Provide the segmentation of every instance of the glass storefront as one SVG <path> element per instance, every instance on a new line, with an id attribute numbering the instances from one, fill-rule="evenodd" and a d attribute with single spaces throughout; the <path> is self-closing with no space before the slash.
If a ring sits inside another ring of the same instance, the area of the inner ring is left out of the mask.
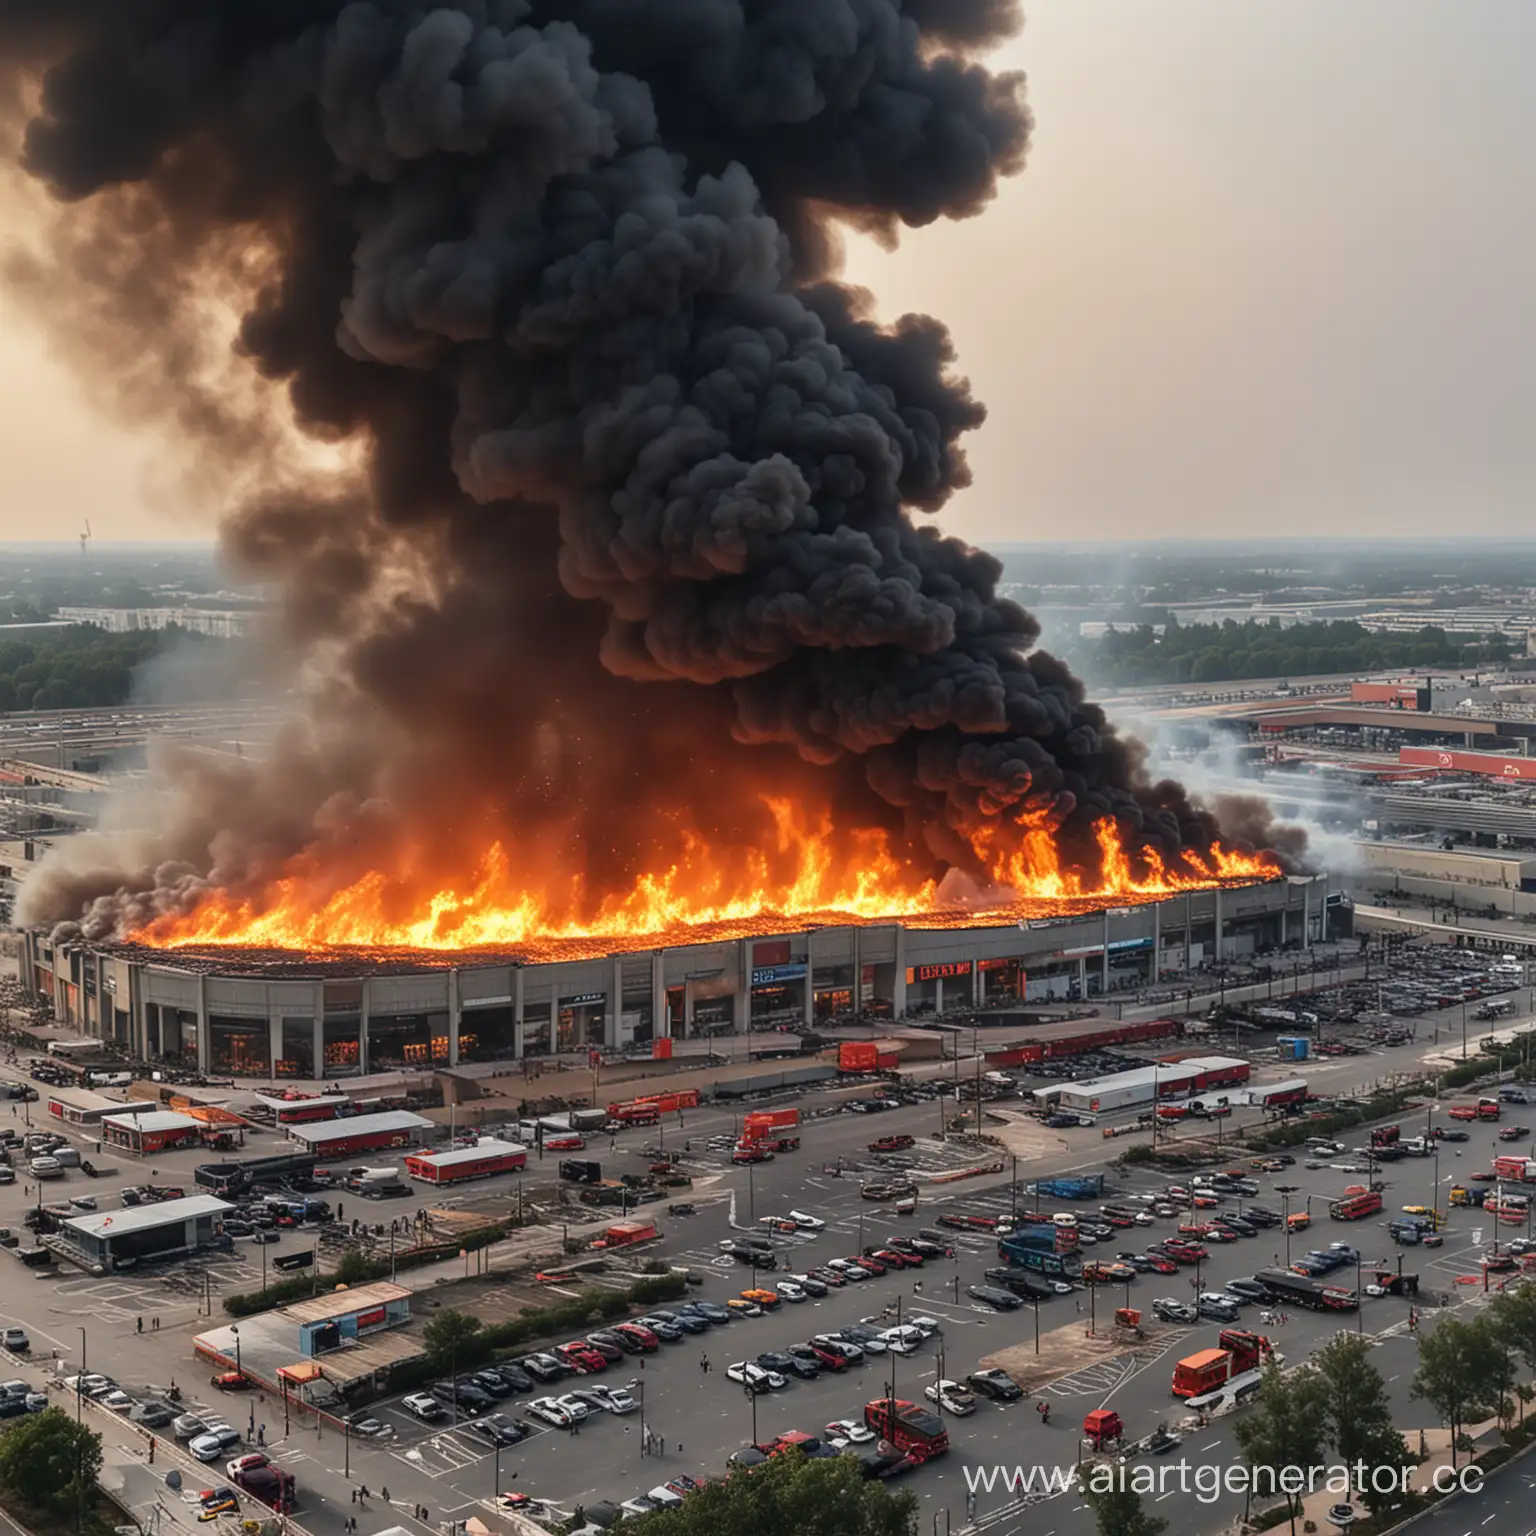
<path id="1" fill-rule="evenodd" d="M 642 1043 L 652 1040 L 654 1033 L 652 1019 L 652 1000 L 648 991 L 641 996 L 625 996 L 622 1003 L 619 1042 L 621 1047 L 628 1042 Z"/>
<path id="2" fill-rule="evenodd" d="M 368 1023 L 368 1060 L 370 1072 L 407 1068 L 426 1068 L 435 1063 L 447 1065 L 449 1051 L 448 1014 L 442 1013 L 370 1016 Z"/>
<path id="3" fill-rule="evenodd" d="M 323 1076 L 328 1078 L 355 1075 L 361 1071 L 361 1021 L 358 1015 L 325 1017 L 322 1030 L 323 1052 Z"/>
<path id="4" fill-rule="evenodd" d="M 210 1044 L 210 1071 L 221 1075 L 270 1077 L 270 1026 L 267 1018 L 246 1018 L 211 1015 L 209 1022 Z"/>
<path id="5" fill-rule="evenodd" d="M 1004 1007 L 1016 1005 L 1023 1000 L 1027 979 L 1023 960 L 1016 958 L 983 959 L 979 964 L 982 992 L 981 1003 L 982 1007 Z"/>
<path id="6" fill-rule="evenodd" d="M 274 1076 L 280 1078 L 310 1079 L 314 1077 L 314 1020 L 308 1016 L 300 1017 L 289 1016 L 282 1019 L 281 1032 L 282 1055 L 274 1065 Z"/>
<path id="7" fill-rule="evenodd" d="M 460 1062 L 506 1060 L 514 1059 L 516 1053 L 515 1008 L 510 1003 L 485 1007 L 465 1008 L 461 1012 L 459 1030 L 459 1058 Z"/>
<path id="8" fill-rule="evenodd" d="M 543 1003 L 525 1005 L 524 1018 L 524 1056 L 541 1056 L 550 1054 L 552 1041 L 550 1011 L 550 1003 Z"/>
<path id="9" fill-rule="evenodd" d="M 563 1052 L 604 1045 L 606 994 L 585 994 L 576 998 L 561 999 L 557 1019 L 557 1049 Z"/>
<path id="10" fill-rule="evenodd" d="M 198 1066 L 197 1035 L 198 1018 L 195 1011 L 177 1009 L 168 1005 L 151 1005 L 146 1006 L 147 1037 L 146 1046 L 147 1059 L 193 1068 Z"/>

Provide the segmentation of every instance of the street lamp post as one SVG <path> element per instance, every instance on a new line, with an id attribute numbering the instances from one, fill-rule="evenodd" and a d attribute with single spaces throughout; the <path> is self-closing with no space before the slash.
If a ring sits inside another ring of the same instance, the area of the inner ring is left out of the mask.
<path id="1" fill-rule="evenodd" d="M 81 1357 L 79 1369 L 77 1373 L 77 1424 L 83 1420 L 83 1380 L 86 1369 L 87 1337 L 85 1326 L 78 1325 L 81 1336 Z"/>
<path id="2" fill-rule="evenodd" d="M 644 1381 L 637 1377 L 626 1383 L 627 1389 L 638 1393 L 639 1401 L 642 1454 L 647 1454 L 648 1437 L 646 1427 L 645 1408 L 645 1394 Z"/>
<path id="3" fill-rule="evenodd" d="M 231 1332 L 234 1338 L 236 1354 L 236 1373 L 243 1378 L 243 1370 L 241 1352 L 241 1346 L 238 1325 L 231 1325 Z"/>
<path id="4" fill-rule="evenodd" d="M 751 1444 L 756 1447 L 758 1439 L 757 1412 L 757 1394 L 749 1380 L 744 1383 L 744 1390 L 750 1404 L 751 1422 Z"/>
<path id="5" fill-rule="evenodd" d="M 1285 1261 L 1288 1269 L 1290 1265 L 1291 1245 L 1290 1196 L 1288 1192 L 1282 1195 L 1285 1239 Z"/>

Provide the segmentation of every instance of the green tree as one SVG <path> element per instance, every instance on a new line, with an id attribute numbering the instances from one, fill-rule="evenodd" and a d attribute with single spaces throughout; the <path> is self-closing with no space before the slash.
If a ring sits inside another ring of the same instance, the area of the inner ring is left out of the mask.
<path id="1" fill-rule="evenodd" d="M 1343 1333 L 1336 1335 L 1312 1360 L 1325 1388 L 1326 1433 L 1342 1464 L 1353 1469 L 1406 1466 L 1411 1460 L 1401 1435 L 1394 1429 L 1385 1381 L 1370 1359 L 1370 1348 L 1359 1334 Z M 1359 1497 L 1373 1513 L 1391 1501 L 1397 1489 L 1377 1490 L 1368 1478 L 1357 1477 Z"/>
<path id="2" fill-rule="evenodd" d="M 360 1249 L 350 1248 L 342 1255 L 330 1277 L 334 1282 L 350 1285 L 366 1282 L 376 1277 L 376 1266 Z"/>
<path id="3" fill-rule="evenodd" d="M 440 1368 L 453 1369 L 477 1362 L 485 1350 L 481 1323 L 479 1319 L 459 1309 L 449 1308 L 437 1312 L 423 1328 L 422 1336 L 429 1358 Z"/>
<path id="4" fill-rule="evenodd" d="M 1167 1527 L 1167 1521 L 1149 1514 L 1145 1509 L 1140 1495 L 1124 1484 L 1123 1477 L 1112 1477 L 1108 1487 L 1098 1488 L 1091 1476 L 1082 1486 L 1083 1498 L 1093 1511 L 1099 1536 L 1160 1536 Z M 1110 1473 L 1123 1472 L 1124 1468 L 1106 1468 Z"/>
<path id="5" fill-rule="evenodd" d="M 1519 1358 L 1529 1370 L 1536 1374 L 1536 1288 L 1523 1285 L 1515 1290 L 1507 1290 L 1495 1298 L 1484 1315 L 1510 1355 Z M 1524 1419 L 1524 1405 L 1530 1401 L 1530 1393 L 1516 1388 L 1522 1406 L 1521 1415 L 1522 1424 Z"/>
<path id="6" fill-rule="evenodd" d="M 1318 1372 L 1299 1371 L 1285 1377 L 1272 1360 L 1265 1368 L 1259 1397 L 1254 1410 L 1235 1424 L 1235 1434 L 1244 1457 L 1255 1475 L 1255 1491 L 1266 1494 L 1271 1487 L 1285 1495 L 1293 1536 L 1304 1487 L 1292 1489 L 1281 1481 L 1290 1468 L 1310 1469 L 1321 1464 L 1328 1426 L 1326 1386 Z"/>
<path id="7" fill-rule="evenodd" d="M 1419 1333 L 1419 1365 L 1412 1386 L 1412 1396 L 1429 1401 L 1451 1433 L 1452 1466 L 1463 1430 L 1468 1423 L 1492 1415 L 1498 1403 L 1500 1379 L 1508 1358 L 1493 1329 L 1482 1317 L 1470 1323 L 1447 1317 L 1431 1330 Z"/>
<path id="8" fill-rule="evenodd" d="M 36 1509 L 62 1514 L 74 1509 L 81 1494 L 93 1486 L 102 1466 L 101 1437 L 58 1408 L 52 1407 L 17 1421 L 0 1438 L 0 1484 L 19 1501 Z"/>
<path id="9" fill-rule="evenodd" d="M 799 1536 L 910 1536 L 916 1527 L 917 1503 L 912 1492 L 894 1492 L 882 1481 L 865 1479 L 854 1457 L 808 1459 L 793 1451 L 747 1472 L 737 1471 L 698 1490 L 677 1507 L 645 1516 L 647 1536 L 751 1536 L 758 1532 L 787 1531 Z"/>

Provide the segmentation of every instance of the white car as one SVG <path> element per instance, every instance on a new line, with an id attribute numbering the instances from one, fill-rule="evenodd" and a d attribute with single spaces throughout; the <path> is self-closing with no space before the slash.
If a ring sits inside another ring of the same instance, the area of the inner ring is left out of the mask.
<path id="1" fill-rule="evenodd" d="M 127 1393 L 119 1388 L 114 1388 L 104 1393 L 97 1399 L 101 1405 L 119 1413 L 126 1412 L 135 1406 L 135 1400 Z"/>
<path id="2" fill-rule="evenodd" d="M 827 1262 L 826 1267 L 844 1275 L 849 1281 L 860 1281 L 872 1278 L 871 1272 L 847 1259 L 834 1259 Z"/>
<path id="3" fill-rule="evenodd" d="M 402 1406 L 415 1417 L 423 1421 L 432 1422 L 444 1418 L 444 1409 L 436 1399 L 427 1394 L 411 1394 L 402 1398 Z"/>
<path id="4" fill-rule="evenodd" d="M 656 1506 L 663 1509 L 675 1508 L 681 1505 L 683 1500 L 681 1495 L 664 1485 L 659 1485 L 648 1490 L 646 1497 L 653 1501 Z"/>
<path id="5" fill-rule="evenodd" d="M 1132 1218 L 1135 1225 L 1142 1226 L 1151 1226 L 1153 1223 L 1153 1217 L 1145 1211 L 1140 1211 L 1133 1213 Z"/>
<path id="6" fill-rule="evenodd" d="M 606 1411 L 618 1414 L 625 1414 L 636 1410 L 636 1401 L 625 1389 L 599 1385 L 579 1388 L 572 1394 L 579 1397 L 590 1405 L 594 1405 Z"/>
<path id="7" fill-rule="evenodd" d="M 976 1402 L 973 1394 L 961 1384 L 949 1379 L 941 1379 L 924 1388 L 924 1395 L 939 1406 L 941 1410 L 959 1416 L 971 1415 L 976 1409 Z"/>
<path id="8" fill-rule="evenodd" d="M 781 1390 L 786 1384 L 786 1380 L 780 1373 L 769 1371 L 751 1362 L 738 1362 L 729 1366 L 727 1370 L 728 1379 L 748 1387 L 755 1395 L 764 1391 Z"/>
<path id="9" fill-rule="evenodd" d="M 907 1325 L 918 1329 L 925 1338 L 937 1335 L 943 1331 L 940 1322 L 935 1318 L 925 1315 L 919 1315 L 907 1319 Z"/>
<path id="10" fill-rule="evenodd" d="M 619 1507 L 628 1514 L 638 1517 L 648 1514 L 657 1510 L 660 1506 L 646 1494 L 624 1501 Z"/>
<path id="11" fill-rule="evenodd" d="M 863 1444 L 872 1442 L 875 1438 L 874 1432 L 861 1422 L 849 1418 L 828 1423 L 825 1427 L 825 1434 L 828 1442 L 839 1448 L 852 1444 Z"/>
<path id="12" fill-rule="evenodd" d="M 556 1427 L 567 1428 L 573 1421 L 573 1416 L 558 1398 L 551 1396 L 543 1396 L 529 1401 L 527 1412 Z"/>
<path id="13" fill-rule="evenodd" d="M 219 1425 L 189 1441 L 188 1449 L 198 1461 L 209 1462 L 217 1460 L 228 1448 L 241 1442 L 241 1435 L 228 1425 Z"/>
<path id="14" fill-rule="evenodd" d="M 575 1393 L 560 1394 L 555 1400 L 567 1413 L 568 1421 L 583 1422 L 588 1418 L 591 1412 L 591 1406 Z"/>
<path id="15" fill-rule="evenodd" d="M 804 1211 L 792 1210 L 788 1214 L 788 1219 L 792 1220 L 800 1230 L 811 1231 L 822 1231 L 826 1225 L 824 1220 Z"/>
<path id="16" fill-rule="evenodd" d="M 786 1279 L 776 1283 L 775 1288 L 776 1293 L 784 1300 L 792 1303 L 803 1302 L 806 1298 L 806 1292 L 802 1286 L 791 1280 Z"/>
<path id="17" fill-rule="evenodd" d="M 912 1324 L 903 1324 L 884 1330 L 880 1335 L 890 1351 L 902 1355 L 906 1355 L 916 1352 L 926 1338 L 923 1332 Z"/>
<path id="18" fill-rule="evenodd" d="M 252 1468 L 265 1466 L 269 1464 L 269 1459 L 265 1453 L 257 1452 L 242 1455 L 229 1461 L 226 1466 L 226 1475 L 232 1480 L 236 1479 L 240 1472 Z"/>

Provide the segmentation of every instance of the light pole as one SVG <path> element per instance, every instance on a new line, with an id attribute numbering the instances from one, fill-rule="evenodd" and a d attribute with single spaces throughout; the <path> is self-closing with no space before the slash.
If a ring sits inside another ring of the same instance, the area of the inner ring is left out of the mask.
<path id="1" fill-rule="evenodd" d="M 646 1427 L 645 1410 L 645 1392 L 643 1380 L 637 1377 L 629 1380 L 626 1384 L 628 1390 L 638 1393 L 639 1401 L 642 1455 L 647 1454 L 648 1436 Z"/>
<path id="2" fill-rule="evenodd" d="M 755 1447 L 757 1443 L 758 1430 L 757 1421 L 757 1394 L 748 1378 L 744 1383 L 744 1390 L 750 1404 L 751 1420 L 751 1443 Z"/>
<path id="3" fill-rule="evenodd" d="M 1018 1188 L 1017 1171 L 1018 1159 L 1016 1153 L 1012 1158 L 1012 1184 L 1011 1188 L 1012 1202 L 1012 1217 L 1014 1225 L 1017 1226 Z"/>
<path id="4" fill-rule="evenodd" d="M 755 1219 L 755 1191 L 754 1168 L 753 1163 L 748 1163 L 749 1195 L 749 1219 Z"/>
<path id="5" fill-rule="evenodd" d="M 243 1378 L 243 1372 L 239 1331 L 238 1325 L 231 1325 L 231 1333 L 234 1337 L 236 1354 L 236 1373 Z"/>
<path id="6" fill-rule="evenodd" d="M 1291 1260 L 1290 1196 L 1288 1192 L 1282 1195 L 1283 1205 L 1285 1244 L 1285 1259 L 1286 1267 L 1289 1268 Z"/>
<path id="7" fill-rule="evenodd" d="M 77 1424 L 83 1420 L 83 1380 L 86 1369 L 86 1359 L 87 1341 L 86 1330 L 83 1325 L 78 1325 L 81 1336 L 81 1357 L 79 1369 L 77 1373 Z"/>

